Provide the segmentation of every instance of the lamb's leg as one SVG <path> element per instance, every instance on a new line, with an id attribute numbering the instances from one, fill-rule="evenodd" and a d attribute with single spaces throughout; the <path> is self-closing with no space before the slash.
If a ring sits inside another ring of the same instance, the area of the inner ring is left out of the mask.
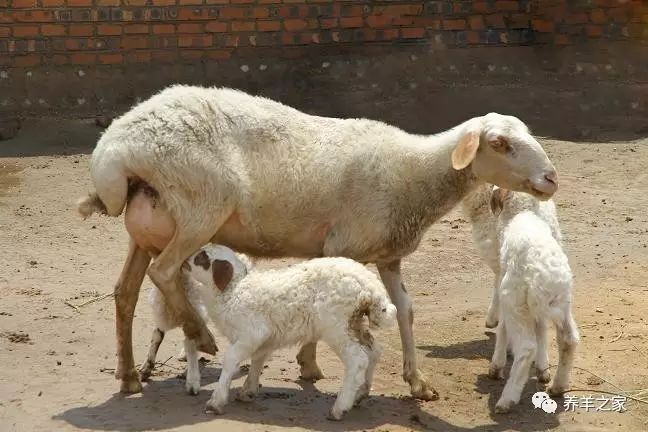
<path id="1" fill-rule="evenodd" d="M 551 380 L 551 375 L 549 371 L 549 360 L 547 344 L 548 343 L 547 336 L 547 324 L 544 320 L 536 323 L 537 352 L 535 362 L 536 374 L 537 378 L 540 383 L 547 383 Z"/>
<path id="2" fill-rule="evenodd" d="M 345 366 L 345 372 L 341 389 L 331 410 L 328 417 L 331 420 L 341 420 L 345 413 L 349 411 L 353 406 L 358 392 L 360 388 L 365 382 L 370 360 L 365 347 L 357 342 L 349 340 L 345 347 L 340 348 L 332 346 L 339 355 Z"/>
<path id="3" fill-rule="evenodd" d="M 166 333 L 157 327 L 153 332 L 151 338 L 147 359 L 142 365 L 139 372 L 142 380 L 148 380 L 154 368 L 157 354 L 159 347 L 163 340 Z"/>
<path id="4" fill-rule="evenodd" d="M 559 359 L 558 366 L 554 380 L 548 391 L 549 395 L 556 396 L 562 395 L 568 389 L 569 383 L 569 377 L 573 364 L 575 351 L 579 341 L 579 333 L 577 327 L 570 309 L 567 309 L 563 323 L 558 323 L 556 333 L 559 350 Z"/>
<path id="5" fill-rule="evenodd" d="M 189 395 L 198 395 L 200 388 L 200 383 L 201 377 L 199 365 L 199 353 L 198 353 L 196 341 L 185 338 L 184 343 L 187 364 L 186 373 L 186 379 L 185 386 L 186 390 Z"/>
<path id="6" fill-rule="evenodd" d="M 206 406 L 206 411 L 218 414 L 222 414 L 229 398 L 229 392 L 232 380 L 234 376 L 238 371 L 240 362 L 248 358 L 259 348 L 259 344 L 250 344 L 250 341 L 237 341 L 228 349 L 224 356 L 222 369 L 217 386 Z"/>
<path id="7" fill-rule="evenodd" d="M 510 336 L 514 357 L 514 361 L 510 371 L 510 375 L 503 390 L 502 394 L 495 407 L 495 412 L 500 413 L 508 412 L 513 405 L 518 403 L 523 389 L 528 379 L 529 371 L 536 354 L 537 349 L 535 329 L 535 323 L 530 317 L 516 316 L 507 313 L 502 317 L 507 331 Z"/>
<path id="8" fill-rule="evenodd" d="M 151 259 L 147 252 L 137 246 L 131 238 L 129 246 L 128 254 L 118 281 L 114 289 L 114 295 L 116 311 L 116 329 L 118 364 L 115 374 L 116 378 L 121 380 L 120 391 L 127 393 L 141 392 L 142 388 L 134 362 L 132 344 L 132 324 L 134 312 L 142 282 Z"/>
<path id="9" fill-rule="evenodd" d="M 301 379 L 314 381 L 325 378 L 316 361 L 316 351 L 317 341 L 312 343 L 308 343 L 303 345 L 296 357 L 297 362 L 300 366 L 300 377 Z"/>
<path id="10" fill-rule="evenodd" d="M 503 370 L 506 364 L 507 356 L 507 347 L 508 345 L 506 329 L 504 322 L 499 322 L 496 332 L 496 338 L 494 351 L 489 370 L 489 377 L 493 379 L 504 379 L 504 374 Z"/>
<path id="11" fill-rule="evenodd" d="M 197 349 L 203 352 L 214 355 L 218 351 L 214 337 L 186 297 L 186 292 L 184 288 L 184 278 L 180 270 L 183 262 L 202 246 L 209 242 L 211 238 L 225 219 L 225 218 L 206 225 L 200 225 L 195 221 L 185 224 L 178 220 L 176 230 L 171 240 L 149 268 L 148 275 L 165 297 L 166 303 L 175 309 L 176 314 L 183 323 L 183 330 L 187 339 L 197 340 Z M 192 230 L 183 230 L 184 226 L 191 226 Z M 207 213 L 208 217 L 212 218 L 213 214 Z"/>
<path id="12" fill-rule="evenodd" d="M 366 349 L 369 361 L 367 369 L 365 374 L 365 378 L 364 382 L 357 391 L 354 402 L 356 404 L 366 398 L 370 394 L 375 368 L 382 353 L 382 348 L 375 340 L 371 347 L 365 348 Z"/>
<path id="13" fill-rule="evenodd" d="M 378 269 L 382 280 L 388 292 L 392 302 L 397 307 L 397 319 L 401 338 L 403 353 L 403 379 L 410 384 L 411 392 L 413 397 L 425 400 L 434 400 L 438 399 L 438 392 L 434 389 L 425 376 L 417 367 L 415 344 L 412 327 L 413 323 L 413 312 L 410 298 L 406 291 L 401 279 L 400 259 L 387 265 L 378 265 Z"/>
<path id="14" fill-rule="evenodd" d="M 259 379 L 264 367 L 265 362 L 267 358 L 267 352 L 263 351 L 258 351 L 251 356 L 251 363 L 247 377 L 237 397 L 238 400 L 245 402 L 249 402 L 253 400 L 258 392 L 259 388 Z"/>
<path id="15" fill-rule="evenodd" d="M 501 278 L 498 271 L 495 275 L 493 294 L 489 308 L 487 314 L 485 327 L 489 328 L 493 328 L 497 327 L 499 319 L 499 287 L 501 282 Z"/>

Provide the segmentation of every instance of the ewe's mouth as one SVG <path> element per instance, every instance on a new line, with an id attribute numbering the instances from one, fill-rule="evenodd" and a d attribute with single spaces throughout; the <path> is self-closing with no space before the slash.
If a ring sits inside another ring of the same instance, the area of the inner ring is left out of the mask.
<path id="1" fill-rule="evenodd" d="M 533 196 L 543 201 L 546 201 L 550 199 L 554 194 L 555 193 L 549 193 L 539 190 L 532 186 L 530 189 Z"/>

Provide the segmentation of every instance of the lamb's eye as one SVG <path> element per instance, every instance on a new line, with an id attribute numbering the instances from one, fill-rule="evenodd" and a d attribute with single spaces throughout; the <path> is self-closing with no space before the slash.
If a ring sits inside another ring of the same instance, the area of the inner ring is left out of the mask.
<path id="1" fill-rule="evenodd" d="M 496 151 L 502 153 L 506 153 L 511 151 L 511 147 L 509 143 L 507 138 L 503 136 L 498 136 L 498 137 L 489 141 L 489 145 Z"/>

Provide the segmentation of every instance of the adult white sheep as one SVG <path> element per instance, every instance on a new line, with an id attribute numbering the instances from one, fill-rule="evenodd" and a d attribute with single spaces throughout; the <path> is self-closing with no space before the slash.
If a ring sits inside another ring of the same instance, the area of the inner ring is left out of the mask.
<path id="1" fill-rule="evenodd" d="M 500 308 L 496 342 L 489 373 L 492 378 L 502 378 L 507 356 L 507 346 L 511 346 L 514 356 L 510 374 L 501 396 L 496 405 L 496 412 L 508 412 L 513 405 L 519 402 L 522 390 L 527 381 L 531 364 L 535 361 L 538 381 L 546 383 L 550 380 L 547 346 L 547 327 L 550 322 L 556 325 L 556 338 L 559 349 L 559 363 L 554 380 L 548 391 L 552 395 L 561 395 L 567 389 L 576 347 L 579 341 L 579 333 L 572 314 L 572 274 L 567 258 L 554 232 L 559 231 L 555 210 L 541 207 L 536 199 L 524 193 L 518 193 L 495 187 L 491 193 L 490 204 L 496 224 L 499 263 L 500 285 L 495 293 L 499 300 Z"/>
<path id="2" fill-rule="evenodd" d="M 426 229 L 483 181 L 549 198 L 557 189 L 557 173 L 543 150 L 520 119 L 493 113 L 469 120 L 448 131 L 432 136 L 413 135 L 383 123 L 364 119 L 338 119 L 308 115 L 274 101 L 229 89 L 174 86 L 152 97 L 113 122 L 100 139 L 91 159 L 91 173 L 96 192 L 79 202 L 79 211 L 86 217 L 96 210 L 117 217 L 128 203 L 124 222 L 131 237 L 129 254 L 116 287 L 118 366 L 116 376 L 122 379 L 122 391 L 142 390 L 132 356 L 132 317 L 142 279 L 152 255 L 156 256 L 147 273 L 183 319 L 185 335 L 198 341 L 199 350 L 212 353 L 216 350 L 212 337 L 187 300 L 177 280 L 181 263 L 210 240 L 255 257 L 292 257 L 345 256 L 365 263 L 374 262 L 396 307 L 404 354 L 403 377 L 410 385 L 413 396 L 428 400 L 439 396 L 416 365 L 412 306 L 401 280 L 401 258 L 415 251 Z M 315 360 L 315 344 L 305 345 L 298 356 L 304 378 L 322 376 Z"/>

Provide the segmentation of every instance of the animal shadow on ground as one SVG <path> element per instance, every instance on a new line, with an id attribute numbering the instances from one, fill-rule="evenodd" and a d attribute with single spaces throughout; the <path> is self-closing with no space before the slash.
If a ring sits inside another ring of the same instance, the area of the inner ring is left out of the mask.
<path id="1" fill-rule="evenodd" d="M 296 381 L 302 389 L 262 386 L 254 403 L 244 403 L 231 400 L 224 415 L 216 416 L 204 412 L 204 407 L 212 392 L 205 388 L 196 396 L 189 396 L 184 393 L 184 381 L 178 377 L 147 382 L 142 394 L 129 396 L 117 393 L 98 405 L 73 407 L 53 417 L 83 429 L 113 431 L 167 430 L 176 427 L 212 423 L 215 427 L 222 421 L 233 421 L 255 425 L 260 424 L 327 432 L 381 428 L 386 425 L 396 425 L 417 431 L 436 430 L 449 432 L 518 430 L 528 432 L 543 430 L 557 426 L 557 420 L 552 416 L 551 422 L 536 413 L 528 413 L 522 409 L 508 417 L 500 416 L 493 418 L 499 423 L 467 428 L 456 426 L 430 414 L 421 409 L 419 402 L 409 397 L 393 397 L 374 393 L 347 414 L 342 422 L 332 422 L 325 418 L 335 399 L 336 394 L 320 391 L 315 384 L 305 381 Z M 501 383 L 479 378 L 478 391 L 491 394 L 490 408 L 494 406 Z M 217 381 L 221 369 L 204 367 L 202 385 L 207 386 Z M 239 388 L 233 386 L 231 394 L 233 398 Z"/>
<path id="2" fill-rule="evenodd" d="M 475 391 L 480 394 L 488 395 L 488 407 L 492 421 L 497 422 L 497 426 L 479 427 L 472 430 L 507 430 L 528 431 L 552 429 L 560 425 L 556 414 L 549 414 L 539 409 L 534 408 L 531 402 L 532 395 L 538 391 L 545 391 L 545 386 L 537 382 L 534 374 L 530 379 L 523 390 L 519 404 L 513 407 L 509 414 L 495 414 L 494 410 L 505 384 L 512 362 L 512 358 L 509 353 L 505 370 L 505 380 L 495 380 L 488 377 L 487 371 L 477 376 Z M 488 338 L 459 343 L 446 346 L 436 346 L 430 345 L 417 347 L 428 352 L 425 357 L 449 359 L 459 358 L 472 359 L 484 358 L 490 360 L 493 352 L 495 341 L 495 335 L 491 330 L 484 333 Z M 562 399 L 557 399 L 558 406 L 562 406 Z M 535 374 L 535 368 L 532 367 L 530 373 Z"/>

